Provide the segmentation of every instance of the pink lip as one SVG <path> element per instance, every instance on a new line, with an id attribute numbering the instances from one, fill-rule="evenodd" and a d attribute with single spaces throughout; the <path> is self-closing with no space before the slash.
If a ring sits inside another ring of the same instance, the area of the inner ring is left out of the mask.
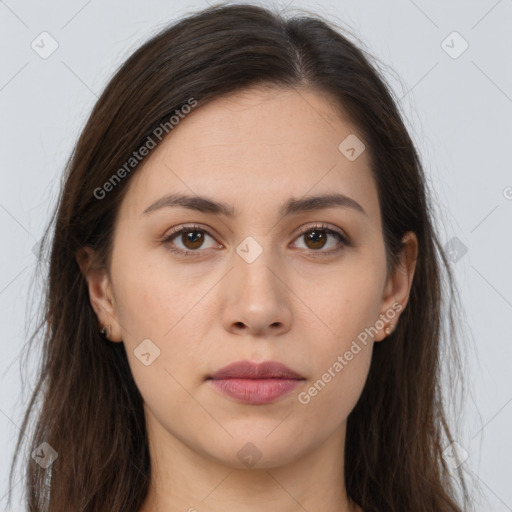
<path id="1" fill-rule="evenodd" d="M 298 385 L 304 378 L 296 372 L 278 362 L 271 361 L 258 364 L 247 361 L 240 361 L 226 366 L 208 378 L 210 384 L 223 393 L 242 402 L 254 405 L 269 403 L 288 393 Z"/>

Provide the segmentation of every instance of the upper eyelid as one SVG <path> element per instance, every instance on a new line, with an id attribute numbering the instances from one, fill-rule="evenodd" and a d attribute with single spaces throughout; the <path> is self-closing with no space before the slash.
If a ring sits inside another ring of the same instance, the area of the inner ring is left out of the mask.
<path id="1" fill-rule="evenodd" d="M 299 234 L 310 229 L 319 228 L 327 230 L 330 229 L 335 232 L 339 232 L 339 234 L 348 236 L 344 230 L 331 224 L 331 223 L 320 221 L 312 224 L 308 223 L 304 224 L 295 229 Z M 203 227 L 201 224 L 194 223 L 190 225 L 180 225 L 177 227 L 166 231 L 165 237 L 178 233 L 183 230 L 187 229 L 194 230 L 194 229 L 204 231 L 210 234 L 210 230 L 216 232 L 215 230 L 209 227 Z"/>

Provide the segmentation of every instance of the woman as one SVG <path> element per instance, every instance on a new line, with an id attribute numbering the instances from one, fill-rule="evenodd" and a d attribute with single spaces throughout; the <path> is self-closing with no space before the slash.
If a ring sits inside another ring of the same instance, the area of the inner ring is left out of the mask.
<path id="1" fill-rule="evenodd" d="M 42 399 L 26 468 L 27 508 L 32 511 L 210 511 L 303 510 L 319 512 L 463 511 L 470 505 L 460 463 L 452 470 L 443 455 L 454 440 L 446 419 L 440 380 L 440 352 L 443 347 L 442 264 L 450 271 L 436 237 L 421 163 L 388 88 L 360 49 L 323 20 L 313 16 L 288 19 L 257 6 L 219 5 L 186 17 L 149 40 L 128 59 L 111 80 L 96 105 L 69 161 L 53 229 L 45 315 L 44 358 L 36 391 L 21 430 L 26 427 L 35 399 Z"/>

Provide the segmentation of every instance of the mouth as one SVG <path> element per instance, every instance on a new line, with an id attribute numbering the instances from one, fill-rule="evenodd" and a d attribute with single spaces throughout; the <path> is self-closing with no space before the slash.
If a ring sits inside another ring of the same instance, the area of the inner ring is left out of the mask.
<path id="1" fill-rule="evenodd" d="M 240 361 L 226 366 L 206 379 L 214 389 L 240 402 L 253 405 L 261 405 L 270 403 L 289 393 L 305 379 L 298 373 L 279 362 L 270 361 L 258 364 L 247 361 Z"/>

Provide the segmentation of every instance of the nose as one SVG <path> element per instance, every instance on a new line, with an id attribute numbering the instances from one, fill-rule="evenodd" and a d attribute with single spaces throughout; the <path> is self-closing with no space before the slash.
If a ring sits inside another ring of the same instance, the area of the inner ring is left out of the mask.
<path id="1" fill-rule="evenodd" d="M 226 275 L 223 292 L 224 296 L 222 315 L 223 326 L 227 331 L 237 334 L 243 334 L 262 337 L 279 335 L 288 331 L 291 327 L 292 320 L 291 301 L 292 292 L 288 285 L 285 270 L 272 256 L 269 250 L 264 250 L 254 260 L 246 259 L 235 254 L 233 260 L 234 268 Z"/>

